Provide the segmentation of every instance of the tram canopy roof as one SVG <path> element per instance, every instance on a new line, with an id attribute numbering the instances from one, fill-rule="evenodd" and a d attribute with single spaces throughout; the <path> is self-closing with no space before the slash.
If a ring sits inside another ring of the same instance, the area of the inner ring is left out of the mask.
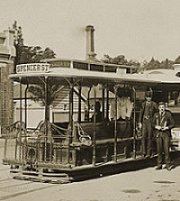
<path id="1" fill-rule="evenodd" d="M 43 72 L 41 71 L 35 71 L 37 72 L 32 71 L 28 72 L 29 71 L 20 71 L 16 73 L 10 75 L 9 78 L 16 82 L 20 82 L 23 84 L 40 84 L 44 83 L 45 79 L 48 79 L 48 81 L 64 85 L 75 84 L 79 82 L 84 86 L 89 86 L 99 84 L 112 84 L 112 85 L 116 84 L 139 85 L 151 85 L 149 86 L 158 85 L 165 85 L 169 84 L 176 85 L 180 84 L 180 77 L 173 74 L 141 74 L 136 73 L 132 74 L 128 73 L 122 73 L 121 71 L 113 72 L 109 72 L 95 71 L 78 69 L 72 68 L 67 68 L 63 67 L 59 66 L 61 67 L 56 67 L 48 68 L 48 70 Z"/>
<path id="2" fill-rule="evenodd" d="M 130 84 L 147 83 L 159 83 L 159 81 L 157 80 L 152 79 L 151 76 L 145 76 L 141 74 L 122 74 L 116 73 L 87 71 L 87 70 L 70 69 L 64 68 L 53 68 L 48 71 L 49 72 L 39 73 L 38 72 L 32 73 L 20 73 L 12 74 L 8 77 L 14 81 L 19 82 L 23 84 L 39 84 L 43 82 L 45 77 L 49 79 L 47 80 L 54 80 L 54 82 L 63 83 L 61 84 L 76 82 L 81 81 L 82 85 L 86 85 L 98 83 L 112 83 L 116 84 L 120 83 L 124 84 L 128 83 Z"/>

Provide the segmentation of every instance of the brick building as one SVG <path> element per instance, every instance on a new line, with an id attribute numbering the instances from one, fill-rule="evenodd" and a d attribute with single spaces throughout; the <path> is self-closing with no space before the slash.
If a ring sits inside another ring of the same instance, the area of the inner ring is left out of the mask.
<path id="1" fill-rule="evenodd" d="M 5 130 L 4 128 L 13 122 L 13 86 L 12 82 L 8 79 L 9 74 L 13 73 L 14 65 L 15 52 L 14 41 L 14 34 L 12 30 L 6 30 L 0 33 L 0 128 L 0 133 L 1 135 L 5 134 Z"/>

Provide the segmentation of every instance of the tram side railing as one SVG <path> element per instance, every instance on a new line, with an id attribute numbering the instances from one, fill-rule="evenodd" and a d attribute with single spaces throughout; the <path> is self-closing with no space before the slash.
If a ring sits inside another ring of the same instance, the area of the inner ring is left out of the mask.
<path id="1" fill-rule="evenodd" d="M 12 160 L 14 164 L 23 164 L 23 157 L 24 155 L 22 147 L 26 142 L 26 138 L 27 134 L 26 133 L 25 126 L 24 122 L 22 122 L 18 121 L 14 123 L 7 127 L 6 128 L 6 133 L 4 136 L 5 140 L 4 153 L 3 163 L 8 164 L 12 163 Z"/>
<path id="2" fill-rule="evenodd" d="M 84 165 L 88 164 L 92 164 L 92 150 L 93 146 L 92 141 L 93 130 L 92 127 L 93 123 L 89 122 L 79 123 L 74 123 L 72 128 L 69 127 L 68 124 L 64 127 L 51 123 L 49 128 L 50 134 L 47 136 L 44 135 L 43 130 L 43 123 L 42 121 L 36 129 L 26 129 L 23 123 L 18 122 L 8 128 L 9 132 L 7 136 L 7 142 L 6 153 L 4 158 L 4 162 L 15 165 L 19 165 L 33 169 L 35 169 L 40 166 L 53 168 L 55 169 L 61 167 L 71 167 Z M 113 126 L 113 122 L 103 122 L 101 123 L 97 123 L 96 132 L 96 137 L 95 141 L 96 145 L 96 163 L 102 163 L 112 161 L 114 157 L 114 145 Z M 130 144 L 130 152 L 132 158 L 133 147 L 132 144 L 134 141 L 140 144 L 141 136 L 125 135 L 123 128 L 124 123 L 119 123 L 121 128 L 118 128 L 117 139 L 117 156 L 118 160 L 126 158 L 126 154 L 128 143 Z M 69 149 L 70 151 L 70 160 L 67 159 Z M 69 146 L 68 139 L 71 138 L 71 142 Z M 13 146 L 9 149 L 10 142 Z M 10 156 L 9 153 L 15 153 Z"/>

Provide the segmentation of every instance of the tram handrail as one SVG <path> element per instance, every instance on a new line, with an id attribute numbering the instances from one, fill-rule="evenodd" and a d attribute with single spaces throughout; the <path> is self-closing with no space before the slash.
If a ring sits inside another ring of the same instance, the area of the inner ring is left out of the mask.
<path id="1" fill-rule="evenodd" d="M 20 121 L 17 121 L 11 124 L 4 128 L 7 130 L 14 129 L 26 128 L 25 127 L 25 123 Z M 23 125 L 23 126 L 22 127 L 22 125 Z"/>
<path id="2" fill-rule="evenodd" d="M 92 144 L 92 140 L 90 135 L 86 132 L 84 130 L 80 124 L 76 122 L 75 124 L 77 127 L 77 129 L 79 137 L 79 141 L 84 145 L 91 146 Z"/>
<path id="3" fill-rule="evenodd" d="M 25 128 L 25 123 L 21 121 L 17 121 L 13 123 L 6 127 L 4 128 L 10 133 L 8 134 L 7 135 L 8 138 L 13 138 L 11 137 L 16 138 L 23 137 L 27 137 L 27 130 Z M 26 135 L 23 135 L 23 131 L 25 134 Z M 12 133 L 10 136 L 9 134 L 12 132 Z M 17 135 L 22 134 L 19 136 Z"/>

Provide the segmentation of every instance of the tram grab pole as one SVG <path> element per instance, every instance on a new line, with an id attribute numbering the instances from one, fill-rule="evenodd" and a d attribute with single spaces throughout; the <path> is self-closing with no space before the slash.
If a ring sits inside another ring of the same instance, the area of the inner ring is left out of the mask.
<path id="1" fill-rule="evenodd" d="M 21 148 L 22 144 L 22 138 L 21 140 L 22 136 L 22 88 L 21 77 L 20 80 L 20 126 L 19 141 L 19 161 L 23 160 L 22 159 L 22 152 L 21 154 L 22 150 L 22 146 Z"/>
<path id="2" fill-rule="evenodd" d="M 104 120 L 105 116 L 105 102 L 104 104 L 105 96 L 105 88 L 103 84 L 102 87 L 102 115 Z"/>
<path id="3" fill-rule="evenodd" d="M 136 158 L 136 106 L 135 108 L 136 104 L 136 91 L 134 87 L 132 88 L 133 90 L 133 99 L 134 103 L 133 118 L 133 138 L 134 136 L 133 145 L 133 158 Z"/>
<path id="4" fill-rule="evenodd" d="M 115 93 L 115 115 L 114 130 L 114 161 L 117 162 L 117 88 L 115 85 L 114 89 Z"/>
<path id="5" fill-rule="evenodd" d="M 44 87 L 45 99 L 45 142 L 44 153 L 45 151 L 44 156 L 45 163 L 47 160 L 47 145 L 48 131 L 48 87 L 47 89 L 48 85 L 48 79 L 49 78 L 45 77 Z"/>
<path id="6" fill-rule="evenodd" d="M 71 152 L 70 148 L 70 145 L 72 140 L 72 136 L 73 122 L 73 97 L 74 85 L 72 84 L 70 84 L 69 99 L 69 122 L 70 126 L 68 134 L 68 143 L 67 158 L 67 162 L 69 165 L 70 161 L 70 155 L 71 157 L 70 150 Z"/>
<path id="7" fill-rule="evenodd" d="M 93 145 L 93 154 L 92 163 L 95 167 L 96 163 L 96 113 L 95 109 L 96 101 L 96 88 L 97 87 L 93 86 L 94 98 L 94 112 L 93 117 L 94 115 L 93 122 L 93 143 L 92 141 Z"/>
<path id="8" fill-rule="evenodd" d="M 80 124 L 81 120 L 81 90 L 82 92 L 81 82 L 78 88 L 79 89 L 78 98 L 78 121 Z"/>
<path id="9" fill-rule="evenodd" d="M 27 93 L 29 86 L 29 84 L 27 84 L 25 91 L 25 128 L 27 128 Z"/>
<path id="10" fill-rule="evenodd" d="M 109 91 L 107 87 L 106 92 L 106 118 L 109 119 Z"/>

